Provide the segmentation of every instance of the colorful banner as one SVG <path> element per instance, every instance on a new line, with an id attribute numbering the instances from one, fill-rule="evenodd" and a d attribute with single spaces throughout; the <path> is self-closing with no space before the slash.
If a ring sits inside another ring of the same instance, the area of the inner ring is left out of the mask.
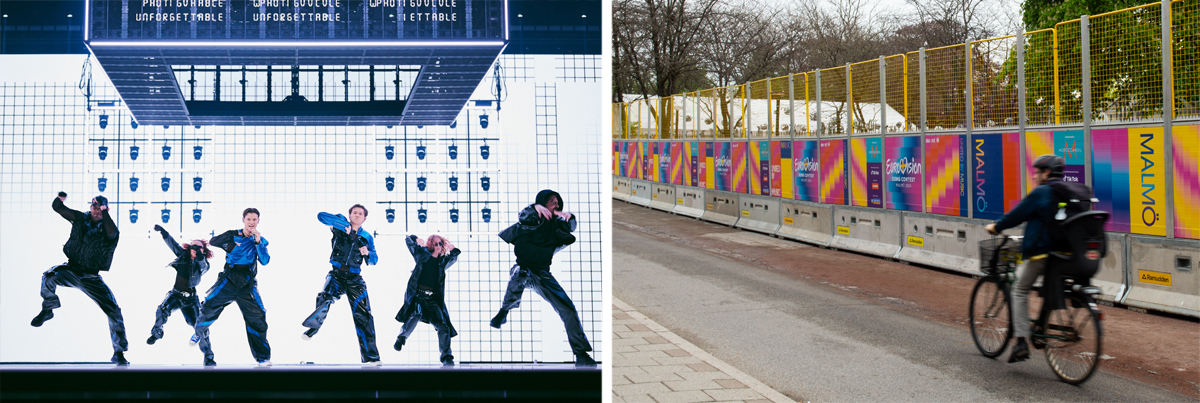
<path id="1" fill-rule="evenodd" d="M 1172 156 L 1173 160 L 1174 228 L 1176 237 L 1183 238 L 1200 239 L 1200 125 L 1173 126 L 1172 132 L 1173 152 Z"/>
<path id="2" fill-rule="evenodd" d="M 747 183 L 748 179 L 747 160 L 747 143 L 741 141 L 731 142 L 731 154 L 733 167 L 731 168 L 732 174 L 732 187 L 727 190 L 737 193 L 747 193 L 748 188 Z"/>
<path id="3" fill-rule="evenodd" d="M 691 186 L 701 187 L 699 177 L 700 156 L 702 155 L 699 151 L 700 149 L 698 141 L 684 142 L 685 150 L 684 148 L 685 180 L 684 185 Z"/>
<path id="4" fill-rule="evenodd" d="M 867 187 L 868 207 L 883 208 L 884 193 L 883 174 L 884 145 L 882 138 L 870 138 L 866 140 L 867 156 Z"/>
<path id="5" fill-rule="evenodd" d="M 715 174 L 713 177 L 715 184 L 714 189 L 724 191 L 731 191 L 732 186 L 733 162 L 731 155 L 731 142 L 715 142 L 713 145 L 713 154 L 715 162 Z"/>
<path id="6" fill-rule="evenodd" d="M 1162 127 L 1129 128 L 1129 160 L 1130 182 L 1129 186 L 1131 222 L 1130 233 L 1166 236 L 1166 172 L 1164 131 Z"/>
<path id="7" fill-rule="evenodd" d="M 1034 181 L 1035 170 L 1031 167 L 1033 163 L 1040 155 L 1053 154 L 1065 158 L 1064 175 L 1063 180 L 1073 182 L 1088 183 L 1085 177 L 1083 152 L 1085 143 L 1083 131 L 1058 131 L 1056 132 L 1026 132 L 1026 170 L 1027 192 L 1031 192 L 1037 185 Z"/>
<path id="8" fill-rule="evenodd" d="M 716 143 L 710 142 L 700 142 L 702 149 L 702 155 L 704 159 L 703 164 L 699 166 L 700 171 L 698 176 L 702 182 L 698 185 L 707 189 L 715 189 L 716 184 L 715 153 L 714 147 Z"/>
<path id="9" fill-rule="evenodd" d="M 747 162 L 748 176 L 749 194 L 760 195 L 766 196 L 771 194 L 770 173 L 770 142 L 766 141 L 752 141 L 747 143 L 749 153 Z"/>
<path id="10" fill-rule="evenodd" d="M 771 141 L 771 170 L 770 174 L 771 190 L 771 195 L 777 197 L 781 197 L 785 199 L 793 199 L 795 192 L 794 182 L 792 179 L 793 165 L 792 156 L 792 142 L 788 141 Z"/>
<path id="11" fill-rule="evenodd" d="M 849 169 L 850 197 L 848 204 L 854 206 L 867 206 L 867 173 L 866 138 L 854 138 L 849 140 L 850 151 L 849 152 L 849 161 L 848 165 Z"/>
<path id="12" fill-rule="evenodd" d="M 847 201 L 846 166 L 846 140 L 822 140 L 820 144 L 819 162 L 820 176 L 820 202 L 831 204 L 845 205 Z"/>
<path id="13" fill-rule="evenodd" d="M 670 183 L 676 185 L 683 185 L 684 170 L 683 169 L 685 165 L 682 151 L 685 147 L 685 143 L 673 143 L 670 148 L 669 161 Z"/>
<path id="14" fill-rule="evenodd" d="M 819 142 L 814 140 L 791 142 L 793 151 L 792 164 L 793 180 L 795 187 L 794 199 L 812 202 L 819 202 L 821 191 L 819 180 L 821 174 L 819 152 Z"/>
<path id="15" fill-rule="evenodd" d="M 657 155 L 658 159 L 657 163 L 657 167 L 656 181 L 665 184 L 671 183 L 671 170 L 670 166 L 672 162 L 671 154 L 671 150 L 675 143 L 661 142 L 658 145 Z"/>
<path id="16" fill-rule="evenodd" d="M 962 157 L 966 152 L 966 135 L 933 135 L 925 138 L 925 161 L 928 167 L 928 173 L 925 177 L 926 196 L 926 207 L 928 212 L 938 214 L 964 216 L 968 216 L 967 203 L 966 174 L 965 161 Z"/>
<path id="17" fill-rule="evenodd" d="M 984 219 L 998 219 L 1017 205 L 1023 197 L 1020 191 L 1021 186 L 1020 141 L 1019 133 L 1005 133 L 1001 134 L 978 134 L 971 136 L 975 146 L 971 151 L 973 155 L 971 168 L 974 172 L 974 184 L 971 190 L 974 201 L 974 217 Z"/>
<path id="18" fill-rule="evenodd" d="M 921 161 L 921 145 L 919 136 L 889 137 L 885 139 L 885 169 L 887 194 L 887 208 L 891 209 L 911 211 L 921 211 L 923 185 L 921 180 L 923 172 Z"/>
<path id="19" fill-rule="evenodd" d="M 1129 232 L 1130 226 L 1129 190 L 1130 180 L 1129 149 L 1128 128 L 1117 129 L 1096 129 L 1092 130 L 1093 162 L 1093 177 L 1092 188 L 1094 196 L 1099 201 L 1093 209 L 1110 212 L 1110 218 L 1106 226 L 1106 231 Z"/>
<path id="20" fill-rule="evenodd" d="M 612 154 L 611 152 L 612 160 L 612 175 L 621 175 L 619 160 L 620 162 L 620 142 L 614 141 L 612 144 Z"/>

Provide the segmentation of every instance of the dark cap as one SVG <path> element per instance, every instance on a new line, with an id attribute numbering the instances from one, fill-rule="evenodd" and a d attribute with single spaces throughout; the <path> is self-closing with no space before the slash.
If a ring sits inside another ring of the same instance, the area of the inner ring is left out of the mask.
<path id="1" fill-rule="evenodd" d="M 91 205 L 96 206 L 106 206 L 108 205 L 108 201 L 106 197 L 102 196 L 97 196 L 91 201 Z"/>

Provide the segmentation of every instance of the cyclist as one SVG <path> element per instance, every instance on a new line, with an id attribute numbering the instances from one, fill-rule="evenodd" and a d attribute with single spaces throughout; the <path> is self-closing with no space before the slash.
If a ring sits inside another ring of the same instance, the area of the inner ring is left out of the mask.
<path id="1" fill-rule="evenodd" d="M 1026 360 L 1030 356 L 1026 339 L 1030 338 L 1030 321 L 1028 305 L 1028 296 L 1031 286 L 1044 271 L 1051 249 L 1051 237 L 1046 223 L 1052 222 L 1056 209 L 1055 195 L 1049 184 L 1062 180 L 1064 169 L 1064 158 L 1054 155 L 1042 155 L 1033 162 L 1035 170 L 1034 178 L 1038 186 L 1025 197 L 1016 207 L 992 224 L 988 224 L 985 228 L 990 234 L 997 234 L 1007 229 L 1026 223 L 1023 242 L 1021 248 L 1023 264 L 1019 268 L 1017 274 L 1018 278 L 1012 293 L 1014 329 L 1016 343 L 1008 361 L 1012 363 Z"/>

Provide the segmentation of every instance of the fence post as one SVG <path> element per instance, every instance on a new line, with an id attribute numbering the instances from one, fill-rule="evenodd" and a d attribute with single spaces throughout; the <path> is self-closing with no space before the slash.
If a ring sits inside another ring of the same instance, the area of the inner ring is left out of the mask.
<path id="1" fill-rule="evenodd" d="M 1085 168 L 1083 183 L 1086 184 L 1092 183 L 1091 150 L 1092 101 L 1091 84 L 1090 39 L 1089 15 L 1081 16 L 1080 32 L 1081 38 L 1081 60 L 1082 90 L 1083 94 L 1082 105 L 1082 115 L 1084 142 L 1083 149 Z"/>
<path id="2" fill-rule="evenodd" d="M 972 42 L 966 42 L 964 45 L 965 57 L 966 103 L 966 132 L 965 136 L 966 142 L 966 153 L 959 158 L 967 158 L 962 166 L 966 171 L 965 175 L 966 181 L 964 188 L 960 191 L 968 192 L 973 181 L 973 172 L 970 168 L 970 161 L 969 152 L 971 143 L 974 124 L 973 105 L 973 79 L 972 68 L 973 46 Z M 965 207 L 968 211 L 967 218 L 973 218 L 973 199 L 967 196 L 967 203 Z"/>
<path id="3" fill-rule="evenodd" d="M 821 73 L 818 68 L 815 72 L 815 91 L 816 103 L 817 127 L 815 132 L 819 140 L 825 132 L 821 114 L 822 104 L 821 81 Z"/>
<path id="4" fill-rule="evenodd" d="M 883 147 L 884 138 L 887 132 L 887 124 L 886 113 L 888 109 L 886 86 L 886 60 L 884 56 L 880 56 L 879 61 L 880 83 L 879 87 L 880 97 L 880 146 Z M 887 194 L 886 189 L 881 189 L 882 198 L 880 199 L 881 208 L 886 208 Z M 903 235 L 903 224 L 901 226 L 901 235 Z M 881 172 L 881 183 L 882 181 L 883 172 Z M 902 241 L 904 236 L 901 236 Z"/>
<path id="5" fill-rule="evenodd" d="M 1018 97 L 1018 132 L 1020 148 L 1019 153 L 1020 173 L 1019 178 L 1022 196 L 1027 194 L 1027 185 L 1024 175 L 1026 171 L 1025 139 L 1027 127 L 1027 112 L 1026 95 L 1027 93 L 1025 71 L 1025 38 L 1024 31 L 1018 35 L 1019 43 L 1017 54 L 1017 67 L 1018 81 L 1017 85 Z M 1006 206 L 1002 205 L 1001 211 L 1007 210 Z"/>
<path id="6" fill-rule="evenodd" d="M 1167 239 L 1173 239 L 1175 232 L 1174 212 L 1173 151 L 1173 65 L 1172 45 L 1165 45 L 1161 47 L 1162 56 L 1163 98 L 1163 111 L 1165 163 L 1166 212 L 1165 210 L 1166 235 Z M 1172 38 L 1171 25 L 1172 21 L 1171 8 L 1171 0 L 1162 0 L 1161 13 L 1162 22 L 1161 26 L 1162 44 L 1172 44 Z"/>
<path id="7" fill-rule="evenodd" d="M 845 106 L 844 110 L 847 112 L 846 117 L 846 125 L 844 133 L 847 137 L 852 136 L 854 132 L 853 127 L 853 98 L 852 81 L 851 64 L 846 62 L 845 67 L 845 83 L 846 89 Z"/>
<path id="8" fill-rule="evenodd" d="M 919 48 L 919 87 L 920 109 L 920 129 L 921 161 L 922 172 L 921 176 L 922 188 L 921 212 L 927 212 L 925 205 L 926 193 L 924 190 L 924 180 L 926 164 L 924 153 L 927 121 L 926 116 L 927 110 L 926 105 L 927 101 L 926 84 L 926 58 L 925 47 Z"/>
<path id="9" fill-rule="evenodd" d="M 794 92 L 794 74 L 789 73 L 788 78 L 788 82 L 789 90 L 788 94 L 789 98 L 789 136 L 793 138 L 795 137 L 795 110 L 794 99 L 795 101 Z"/>

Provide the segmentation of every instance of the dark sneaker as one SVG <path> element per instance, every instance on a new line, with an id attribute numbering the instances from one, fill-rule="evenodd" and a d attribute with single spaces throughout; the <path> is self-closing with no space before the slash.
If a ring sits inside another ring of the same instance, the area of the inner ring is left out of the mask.
<path id="1" fill-rule="evenodd" d="M 406 337 L 402 336 L 398 336 L 397 340 L 394 345 L 394 349 L 397 351 L 401 351 L 401 350 L 405 343 L 406 339 Z"/>
<path id="2" fill-rule="evenodd" d="M 309 328 L 309 329 L 305 331 L 302 335 L 302 340 L 308 341 L 309 340 L 317 333 L 318 329 L 314 328 Z"/>
<path id="3" fill-rule="evenodd" d="M 502 324 L 503 326 L 507 321 L 506 317 L 508 312 L 503 310 L 501 310 L 496 316 L 492 318 L 490 322 L 490 326 L 497 329 L 500 329 Z"/>
<path id="4" fill-rule="evenodd" d="M 585 352 L 580 353 L 576 353 L 576 358 L 575 367 L 596 367 L 597 365 L 596 361 L 589 355 Z"/>
<path id="5" fill-rule="evenodd" d="M 127 366 L 131 364 L 126 360 L 122 352 L 115 352 L 110 361 L 120 366 Z"/>
<path id="6" fill-rule="evenodd" d="M 454 358 L 453 356 L 448 356 L 441 359 L 443 366 L 453 366 L 455 365 Z"/>
<path id="7" fill-rule="evenodd" d="M 1029 350 L 1026 342 L 1024 338 L 1018 338 L 1017 342 L 1012 351 L 1009 358 L 1008 363 L 1013 363 L 1028 360 L 1030 356 Z"/>
<path id="8" fill-rule="evenodd" d="M 212 367 L 216 365 L 216 363 L 214 359 L 210 358 L 205 358 L 204 362 L 204 366 L 208 367 Z"/>
<path id="9" fill-rule="evenodd" d="M 32 327 L 40 327 L 46 321 L 54 317 L 52 310 L 48 309 L 43 309 L 31 322 Z"/>
<path id="10" fill-rule="evenodd" d="M 149 345 L 154 345 L 158 338 L 157 338 L 153 335 L 149 337 L 146 342 Z"/>

